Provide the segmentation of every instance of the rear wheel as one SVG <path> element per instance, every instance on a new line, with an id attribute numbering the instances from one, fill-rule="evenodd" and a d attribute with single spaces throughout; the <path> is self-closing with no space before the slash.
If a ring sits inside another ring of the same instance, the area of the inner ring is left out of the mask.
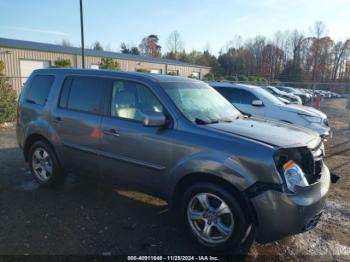
<path id="1" fill-rule="evenodd" d="M 201 244 L 215 250 L 224 250 L 229 248 L 238 247 L 245 235 L 247 229 L 245 217 L 240 205 L 233 195 L 223 188 L 214 184 L 204 183 L 191 186 L 185 193 L 182 205 L 182 211 L 184 222 L 194 238 Z"/>
<path id="2" fill-rule="evenodd" d="M 36 141 L 30 148 L 29 153 L 29 157 L 28 157 L 30 169 L 32 174 L 34 178 L 40 185 L 45 186 L 52 187 L 62 183 L 65 177 L 60 166 L 56 156 L 52 149 L 46 142 L 40 141 Z"/>

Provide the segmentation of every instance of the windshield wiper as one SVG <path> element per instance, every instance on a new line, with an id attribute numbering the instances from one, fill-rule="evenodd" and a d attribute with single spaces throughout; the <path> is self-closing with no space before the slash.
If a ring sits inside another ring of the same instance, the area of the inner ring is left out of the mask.
<path id="1" fill-rule="evenodd" d="M 195 123 L 200 125 L 204 125 L 211 124 L 219 123 L 219 122 L 218 120 L 214 120 L 206 121 L 202 119 L 198 118 L 195 118 Z"/>
<path id="2" fill-rule="evenodd" d="M 232 120 L 228 118 L 223 118 L 218 121 L 220 122 L 224 122 L 229 123 L 233 121 L 234 120 Z"/>

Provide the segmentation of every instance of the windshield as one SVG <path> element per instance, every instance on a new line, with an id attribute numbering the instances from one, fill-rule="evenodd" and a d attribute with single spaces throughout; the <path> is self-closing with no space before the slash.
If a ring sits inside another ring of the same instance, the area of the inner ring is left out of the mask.
<path id="1" fill-rule="evenodd" d="M 204 83 L 176 82 L 161 83 L 165 91 L 177 107 L 186 118 L 194 123 L 201 124 L 207 124 L 221 122 L 230 122 L 240 116 L 242 114 L 219 93 L 208 85 Z"/>
<path id="2" fill-rule="evenodd" d="M 292 93 L 297 91 L 296 90 L 290 87 L 281 87 L 282 90 L 288 93 Z"/>
<path id="3" fill-rule="evenodd" d="M 262 88 L 256 88 L 255 90 L 257 94 L 258 94 L 264 97 L 264 99 L 269 101 L 271 103 L 279 105 L 283 105 L 284 103 L 278 98 L 274 95 Z"/>
<path id="4" fill-rule="evenodd" d="M 278 94 L 282 94 L 282 91 L 272 86 L 267 87 L 271 90 L 273 90 L 274 93 Z"/>

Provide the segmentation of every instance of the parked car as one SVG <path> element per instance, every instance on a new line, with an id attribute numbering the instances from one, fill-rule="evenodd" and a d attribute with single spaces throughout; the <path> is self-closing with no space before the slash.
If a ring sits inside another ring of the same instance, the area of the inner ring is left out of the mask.
<path id="1" fill-rule="evenodd" d="M 300 90 L 296 89 L 295 89 L 291 87 L 281 86 L 283 87 L 277 87 L 279 90 L 295 95 L 300 97 L 302 101 L 303 104 L 306 104 L 311 101 L 311 95 Z"/>
<path id="2" fill-rule="evenodd" d="M 181 219 L 192 236 L 205 247 L 222 250 L 238 246 L 254 227 L 256 232 L 256 239 L 261 242 L 271 241 L 292 234 L 303 232 L 314 228 L 320 218 L 330 184 L 330 173 L 323 160 L 324 146 L 319 135 L 311 130 L 280 122 L 255 119 L 244 116 L 220 94 L 204 82 L 192 79 L 171 76 L 101 70 L 61 69 L 41 69 L 33 72 L 23 89 L 18 103 L 17 128 L 17 140 L 35 180 L 42 186 L 56 186 L 63 181 L 68 171 L 78 172 L 82 175 L 95 174 L 107 181 L 124 185 L 158 196 L 168 201 L 170 208 L 178 211 Z"/>
<path id="3" fill-rule="evenodd" d="M 285 92 L 280 90 L 275 87 L 271 86 L 262 86 L 262 88 L 263 88 L 272 94 L 280 98 L 282 98 L 287 99 L 290 103 L 295 104 L 302 104 L 302 101 L 300 97 L 296 95 L 294 95 L 290 93 Z"/>
<path id="4" fill-rule="evenodd" d="M 328 120 L 326 115 L 320 111 L 311 107 L 300 105 L 287 105 L 265 90 L 261 87 L 243 84 L 232 84 L 220 82 L 210 82 L 209 84 L 222 94 L 224 96 L 241 111 L 258 117 L 273 119 L 309 128 L 319 133 L 320 137 L 327 137 L 330 133 L 330 128 L 328 124 Z"/>
<path id="5" fill-rule="evenodd" d="M 286 104 L 291 104 L 291 102 L 290 101 L 286 99 L 281 97 L 277 97 L 279 100 Z"/>

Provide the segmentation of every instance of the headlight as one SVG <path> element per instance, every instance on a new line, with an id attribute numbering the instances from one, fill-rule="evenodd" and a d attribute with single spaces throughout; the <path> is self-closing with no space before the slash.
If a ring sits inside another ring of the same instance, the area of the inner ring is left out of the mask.
<path id="1" fill-rule="evenodd" d="M 311 116 L 302 114 L 299 114 L 299 116 L 308 122 L 313 123 L 320 123 L 322 122 L 322 118 L 318 117 Z"/>
<path id="2" fill-rule="evenodd" d="M 295 186 L 299 186 L 304 187 L 309 185 L 309 184 L 302 170 L 294 161 L 290 160 L 288 162 L 283 165 L 283 175 L 284 175 L 287 186 L 290 191 L 295 192 Z"/>

